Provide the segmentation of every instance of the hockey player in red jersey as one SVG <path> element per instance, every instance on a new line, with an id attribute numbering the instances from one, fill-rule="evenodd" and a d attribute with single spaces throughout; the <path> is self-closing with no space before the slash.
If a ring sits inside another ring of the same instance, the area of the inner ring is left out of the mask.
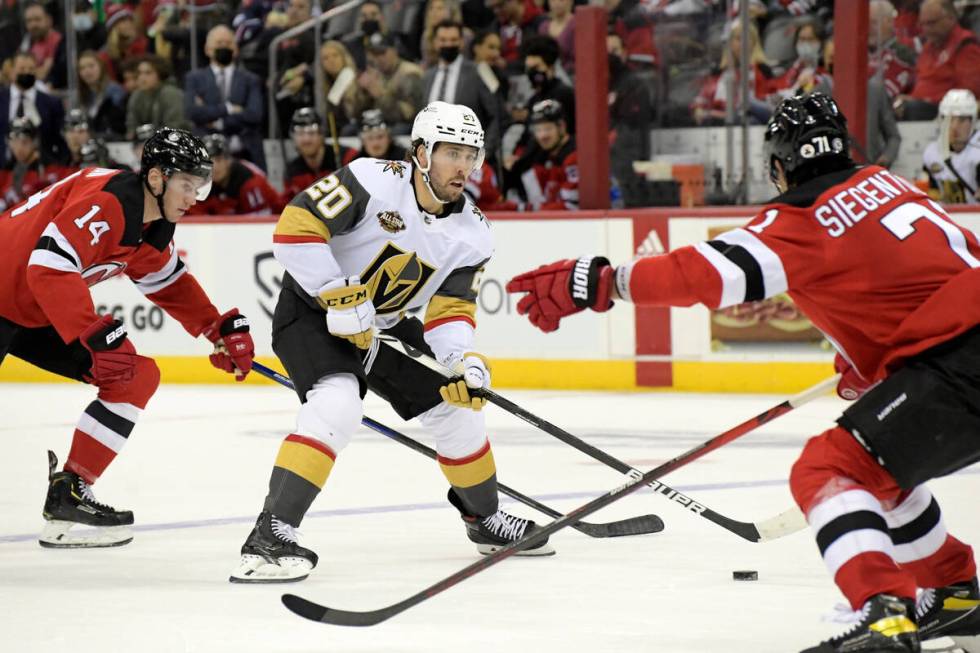
<path id="1" fill-rule="evenodd" d="M 284 204 L 280 195 L 271 185 L 263 172 L 253 163 L 240 160 L 231 154 L 227 139 L 223 134 L 211 134 L 204 137 L 203 141 L 213 163 L 213 183 L 208 197 L 189 211 L 193 214 L 224 215 L 239 215 L 277 213 L 282 209 Z"/>
<path id="2" fill-rule="evenodd" d="M 6 253 L 0 260 L 0 278 L 6 280 L 0 298 L 0 363 L 8 353 L 55 374 L 97 386 L 99 396 L 82 412 L 63 471 L 56 472 L 57 459 L 49 452 L 49 486 L 43 512 L 46 524 L 39 543 L 51 547 L 93 547 L 122 545 L 131 540 L 132 511 L 118 511 L 95 500 L 91 487 L 125 444 L 139 416 L 158 386 L 160 375 L 154 360 L 138 355 L 121 321 L 97 315 L 88 287 L 119 274 L 126 274 L 149 299 L 165 310 L 193 336 L 203 335 L 215 345 L 210 363 L 242 379 L 250 371 L 254 349 L 247 320 L 235 309 L 220 314 L 178 256 L 172 239 L 176 224 L 192 205 L 208 194 L 212 164 L 201 141 L 185 131 L 163 128 L 145 143 L 140 174 L 101 168 L 83 169 L 30 196 L 27 200 L 0 215 L 0 238 Z M 69 530 L 77 524 L 94 527 L 77 532 Z"/>
<path id="3" fill-rule="evenodd" d="M 576 210 L 579 202 L 577 153 L 574 134 L 568 133 L 565 110 L 557 100 L 542 100 L 533 106 L 529 123 L 534 136 L 534 141 L 511 166 L 507 173 L 507 186 L 511 188 L 521 188 L 526 201 L 523 208 L 530 210 Z"/>
<path id="4" fill-rule="evenodd" d="M 560 261 L 517 276 L 507 285 L 510 292 L 525 293 L 517 309 L 545 332 L 557 329 L 562 318 L 587 308 L 606 312 L 619 298 L 646 306 L 729 306 L 786 292 L 838 349 L 837 367 L 845 372 L 839 393 L 857 399 L 826 432 L 811 438 L 791 470 L 789 487 L 810 525 L 829 572 L 860 617 L 854 628 L 811 649 L 807 653 L 919 652 L 921 641 L 950 635 L 969 651 L 980 651 L 980 598 L 972 549 L 946 532 L 938 504 L 923 484 L 980 460 L 980 246 L 976 237 L 953 222 L 943 209 L 911 184 L 878 166 L 856 167 L 849 157 L 846 121 L 831 98 L 816 94 L 783 101 L 769 122 L 765 137 L 766 166 L 781 194 L 744 227 L 662 256 L 643 258 L 614 268 L 602 257 Z"/>

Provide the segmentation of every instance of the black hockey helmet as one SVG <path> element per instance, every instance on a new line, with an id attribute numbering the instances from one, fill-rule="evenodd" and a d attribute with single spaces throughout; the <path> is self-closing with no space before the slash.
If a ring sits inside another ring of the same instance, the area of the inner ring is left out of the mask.
<path id="1" fill-rule="evenodd" d="M 65 117 L 64 124 L 65 131 L 80 130 L 86 130 L 89 128 L 88 117 L 82 109 L 76 108 L 68 111 Z"/>
<path id="2" fill-rule="evenodd" d="M 33 139 L 37 137 L 39 133 L 37 125 L 29 118 L 25 117 L 20 117 L 13 120 L 9 123 L 8 132 L 8 137 L 25 136 Z"/>
<path id="3" fill-rule="evenodd" d="M 298 129 L 302 129 L 306 130 L 312 128 L 321 129 L 321 122 L 319 117 L 314 108 L 310 107 L 303 107 L 295 111 L 292 117 L 290 125 L 290 134 Z"/>
<path id="4" fill-rule="evenodd" d="M 853 165 L 849 152 L 849 140 L 846 119 L 834 100 L 825 94 L 817 93 L 787 98 L 777 108 L 768 122 L 764 138 L 764 157 L 770 180 L 775 183 L 779 175 L 774 162 L 779 161 L 784 171 L 787 181 L 798 184 L 805 180 L 808 169 L 825 167 L 818 164 L 837 162 L 842 166 Z"/>
<path id="5" fill-rule="evenodd" d="M 82 164 L 82 167 L 98 166 L 105 165 L 108 160 L 108 149 L 104 141 L 96 138 L 97 139 L 91 139 L 82 145 L 79 152 Z"/>
<path id="6" fill-rule="evenodd" d="M 168 177 L 181 172 L 201 178 L 206 181 L 196 191 L 197 201 L 203 201 L 208 197 L 212 183 L 212 163 L 209 153 L 200 139 L 185 130 L 164 127 L 153 134 L 144 145 L 141 161 L 141 177 L 146 188 L 153 192 L 148 183 L 148 174 L 153 167 L 163 171 L 164 179 L 163 189 L 159 195 L 155 195 L 162 215 L 164 213 L 163 204 L 163 197 L 166 191 Z"/>
<path id="7" fill-rule="evenodd" d="M 552 122 L 565 121 L 565 113 L 562 104 L 556 100 L 550 99 L 545 99 L 534 104 L 531 111 L 530 120 L 530 125 L 546 122 Z"/>
<path id="8" fill-rule="evenodd" d="M 377 130 L 387 130 L 387 125 L 382 114 L 381 110 L 375 109 L 371 109 L 363 112 L 360 119 L 360 132 L 367 132 Z"/>
<path id="9" fill-rule="evenodd" d="M 154 124 L 146 123 L 136 127 L 133 139 L 134 144 L 143 144 L 152 137 L 157 130 Z"/>
<path id="10" fill-rule="evenodd" d="M 204 146 L 212 159 L 229 153 L 228 140 L 223 134 L 217 133 L 207 135 L 203 139 Z"/>

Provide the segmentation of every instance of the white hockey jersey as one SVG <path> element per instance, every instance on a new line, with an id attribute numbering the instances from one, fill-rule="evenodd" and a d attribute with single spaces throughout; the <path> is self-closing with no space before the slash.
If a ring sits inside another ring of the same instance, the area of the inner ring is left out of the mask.
<path id="1" fill-rule="evenodd" d="M 311 185 L 291 201 L 280 216 L 274 235 L 275 256 L 288 271 L 283 287 L 290 286 L 315 307 L 320 289 L 335 278 L 357 275 L 368 287 L 377 313 L 376 327 L 389 329 L 406 314 L 425 308 L 424 320 L 426 332 L 449 322 L 463 322 L 475 328 L 476 301 L 481 272 L 494 251 L 489 221 L 465 194 L 438 217 L 424 211 L 417 202 L 412 181 L 413 168 L 407 162 L 362 158 Z"/>
<path id="2" fill-rule="evenodd" d="M 978 204 L 980 200 L 977 196 L 980 162 L 980 131 L 975 131 L 962 151 L 955 153 L 951 152 L 949 159 L 942 160 L 938 141 L 930 142 L 923 153 L 923 167 L 929 177 L 930 187 L 930 196 L 944 203 L 955 203 Z"/>

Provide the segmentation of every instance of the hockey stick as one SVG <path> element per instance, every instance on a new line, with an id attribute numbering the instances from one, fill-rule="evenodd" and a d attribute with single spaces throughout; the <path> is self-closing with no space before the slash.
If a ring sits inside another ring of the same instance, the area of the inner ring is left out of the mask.
<path id="1" fill-rule="evenodd" d="M 399 602 L 372 611 L 352 611 L 329 608 L 292 594 L 284 594 L 281 599 L 287 609 L 300 616 L 311 620 L 330 624 L 352 626 L 371 626 L 384 621 L 450 588 L 562 529 L 653 482 L 659 477 L 669 473 L 738 438 L 746 432 L 728 431 L 708 440 L 630 481 L 625 485 L 614 489 L 571 511 L 555 521 L 543 526 L 529 535 L 506 546 L 407 598 Z"/>
<path id="2" fill-rule="evenodd" d="M 650 514 L 604 523 L 577 522 L 573 528 L 591 537 L 601 538 L 640 535 L 661 532 L 664 528 L 664 524 L 658 516 Z M 365 415 L 362 419 L 363 425 L 432 459 L 437 460 L 437 454 L 433 449 L 378 422 Z M 504 494 L 553 518 L 562 517 L 561 513 L 503 484 L 498 482 L 498 489 Z M 293 384 L 289 378 L 258 362 L 253 362 L 253 369 L 260 374 L 292 390 Z"/>
<path id="3" fill-rule="evenodd" d="M 649 484 L 654 491 L 674 501 L 696 514 L 751 542 L 766 542 L 794 533 L 806 527 L 806 521 L 801 511 L 795 507 L 760 522 L 743 522 L 724 516 L 665 484 L 659 479 Z M 557 426 L 531 413 L 493 391 L 487 389 L 481 391 L 486 399 L 525 421 L 616 470 L 627 475 L 632 479 L 638 478 L 642 473 L 624 462 L 587 443 Z M 726 431 L 717 437 L 739 437 L 808 402 L 826 393 L 836 386 L 840 375 L 835 375 Z M 409 346 L 390 336 L 377 335 L 381 341 L 448 378 L 454 378 L 454 373 L 423 352 Z"/>

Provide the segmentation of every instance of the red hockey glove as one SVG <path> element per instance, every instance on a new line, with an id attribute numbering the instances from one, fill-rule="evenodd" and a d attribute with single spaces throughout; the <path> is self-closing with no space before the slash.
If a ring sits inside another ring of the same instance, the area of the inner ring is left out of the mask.
<path id="1" fill-rule="evenodd" d="M 849 401 L 853 401 L 857 399 L 867 391 L 873 384 L 865 380 L 851 365 L 851 364 L 839 354 L 835 354 L 834 363 L 835 370 L 842 375 L 836 389 L 837 393 L 841 398 Z"/>
<path id="2" fill-rule="evenodd" d="M 217 368 L 230 373 L 234 373 L 237 381 L 243 381 L 251 369 L 254 356 L 254 344 L 249 332 L 249 323 L 246 317 L 240 314 L 237 308 L 233 308 L 218 318 L 202 332 L 215 346 L 215 350 L 209 357 L 211 364 Z"/>
<path id="3" fill-rule="evenodd" d="M 607 258 L 601 257 L 583 257 L 578 259 L 568 259 L 556 262 L 516 276 L 507 283 L 506 290 L 510 293 L 527 293 L 517 304 L 518 313 L 529 317 L 530 322 L 546 333 L 557 329 L 562 318 L 588 308 L 598 312 L 605 312 L 614 305 L 611 299 L 614 271 Z"/>
<path id="4" fill-rule="evenodd" d="M 89 352 L 92 362 L 89 375 L 84 376 L 85 380 L 100 387 L 115 386 L 124 386 L 130 383 L 133 379 L 138 358 L 134 345 L 128 340 L 126 328 L 120 320 L 115 319 L 110 315 L 103 315 L 80 334 L 79 341 Z"/>

